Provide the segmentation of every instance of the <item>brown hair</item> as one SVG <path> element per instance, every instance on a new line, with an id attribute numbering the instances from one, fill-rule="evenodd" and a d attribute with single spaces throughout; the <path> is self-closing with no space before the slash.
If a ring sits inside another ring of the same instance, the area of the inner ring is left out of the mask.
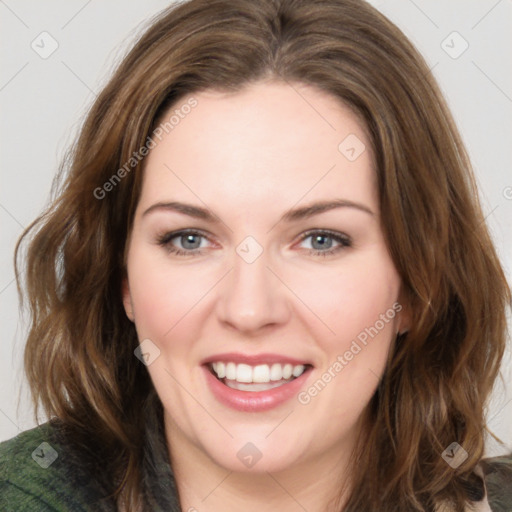
<path id="1" fill-rule="evenodd" d="M 367 408 L 365 435 L 357 451 L 351 491 L 344 511 L 429 511 L 446 499 L 459 511 L 467 499 L 466 482 L 484 452 L 485 407 L 499 368 L 506 341 L 506 312 L 511 295 L 484 222 L 468 158 L 446 104 L 423 59 L 398 28 L 363 0 L 193 0 L 175 5 L 162 12 L 127 55 L 93 105 L 70 155 L 69 165 L 61 168 L 62 185 L 50 207 L 26 229 L 15 250 L 18 262 L 21 241 L 32 234 L 24 265 L 32 321 L 25 351 L 25 369 L 32 392 L 36 418 L 39 402 L 50 417 L 59 417 L 73 432 L 78 446 L 83 438 L 102 453 L 102 469 L 115 476 L 115 494 L 129 511 L 142 507 L 140 476 L 142 421 L 140 410 L 153 387 L 147 371 L 133 353 L 138 343 L 134 326 L 125 316 L 121 296 L 125 249 L 141 187 L 143 160 L 124 165 L 146 143 L 162 114 L 183 97 L 205 89 L 237 92 L 252 82 L 269 79 L 312 85 L 350 106 L 366 123 L 375 159 L 384 232 L 412 311 L 411 330 L 397 339 L 378 389 Z M 454 471 L 440 455 L 454 440 L 468 452 L 468 459 Z M 124 166 L 121 180 L 112 178 Z"/>

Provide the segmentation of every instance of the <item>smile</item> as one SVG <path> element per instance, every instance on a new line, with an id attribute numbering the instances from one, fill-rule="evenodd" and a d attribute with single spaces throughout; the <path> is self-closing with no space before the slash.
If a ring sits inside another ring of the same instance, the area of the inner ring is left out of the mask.
<path id="1" fill-rule="evenodd" d="M 313 368 L 311 364 L 292 360 L 276 362 L 277 356 L 267 358 L 263 357 L 237 356 L 236 360 L 245 362 L 235 362 L 229 357 L 218 358 L 209 361 L 202 365 L 204 369 L 208 386 L 217 401 L 232 408 L 246 412 L 255 412 L 264 411 L 276 407 L 290 399 L 298 393 Z M 265 358 L 269 362 L 262 362 Z"/>
<path id="2" fill-rule="evenodd" d="M 247 391 L 261 391 L 270 389 L 281 386 L 302 375 L 306 369 L 306 365 L 293 365 L 289 363 L 285 364 L 275 363 L 271 365 L 264 364 L 253 366 L 246 364 L 237 364 L 233 362 L 215 362 L 211 364 L 211 368 L 219 380 L 223 380 L 224 384 L 232 388 Z"/>

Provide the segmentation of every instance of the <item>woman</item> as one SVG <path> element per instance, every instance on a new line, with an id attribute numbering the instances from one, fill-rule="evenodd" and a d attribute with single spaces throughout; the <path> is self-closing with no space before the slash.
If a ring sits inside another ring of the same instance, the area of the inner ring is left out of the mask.
<path id="1" fill-rule="evenodd" d="M 483 220 L 468 160 L 451 116 L 423 60 L 399 30 L 374 9 L 359 0 L 229 0 L 192 0 L 167 9 L 136 44 L 95 102 L 75 146 L 71 166 L 55 202 L 23 235 L 32 234 L 24 268 L 33 320 L 24 357 L 36 409 L 40 402 L 51 421 L 2 444 L 2 505 L 11 510 L 237 510 L 380 511 L 493 510 L 510 509 L 510 460 L 484 460 L 485 406 L 498 372 L 504 348 L 509 290 Z"/>

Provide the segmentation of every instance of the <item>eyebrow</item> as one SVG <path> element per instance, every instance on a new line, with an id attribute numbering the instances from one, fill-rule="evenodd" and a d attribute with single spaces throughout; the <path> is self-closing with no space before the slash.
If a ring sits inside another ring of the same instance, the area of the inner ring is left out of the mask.
<path id="1" fill-rule="evenodd" d="M 325 212 L 334 209 L 344 207 L 353 208 L 361 211 L 373 216 L 374 212 L 369 208 L 362 204 L 344 199 L 336 199 L 332 200 L 316 202 L 306 206 L 289 210 L 283 214 L 279 222 L 294 222 L 308 218 Z M 154 204 L 145 210 L 142 215 L 143 217 L 154 211 L 172 211 L 176 212 L 212 223 L 217 224 L 221 222 L 219 218 L 213 214 L 207 209 L 190 204 L 176 201 L 170 202 L 159 202 Z"/>

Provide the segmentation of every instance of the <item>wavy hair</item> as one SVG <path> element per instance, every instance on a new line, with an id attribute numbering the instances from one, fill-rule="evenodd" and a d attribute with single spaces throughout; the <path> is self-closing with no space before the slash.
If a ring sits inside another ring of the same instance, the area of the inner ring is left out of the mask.
<path id="1" fill-rule="evenodd" d="M 163 114 L 185 96 L 208 89 L 234 93 L 259 80 L 271 80 L 312 85 L 350 107 L 365 123 L 373 151 L 384 234 L 411 308 L 411 329 L 396 340 L 378 389 L 364 412 L 365 428 L 354 454 L 353 484 L 344 512 L 392 512 L 431 511 L 447 501 L 459 512 L 469 500 L 467 486 L 474 468 L 484 454 L 487 402 L 499 369 L 506 342 L 506 313 L 510 303 L 510 291 L 483 218 L 471 166 L 450 112 L 426 63 L 402 32 L 368 3 L 358 0 L 192 0 L 172 5 L 156 17 L 120 63 L 90 109 L 76 141 L 60 169 L 58 188 L 49 206 L 23 233 L 15 249 L 16 274 L 19 294 L 28 298 L 31 322 L 23 360 L 37 419 L 40 404 L 49 417 L 57 417 L 68 426 L 77 447 L 101 454 L 101 471 L 114 478 L 113 494 L 120 508 L 133 511 L 143 508 L 140 474 L 143 421 L 140 411 L 153 387 L 146 369 L 133 354 L 138 342 L 134 325 L 125 317 L 120 288 L 125 274 L 125 252 L 142 183 L 144 159 L 133 160 L 136 152 L 146 145 Z M 440 455 L 454 440 L 468 452 L 468 458 L 454 471 Z"/>

